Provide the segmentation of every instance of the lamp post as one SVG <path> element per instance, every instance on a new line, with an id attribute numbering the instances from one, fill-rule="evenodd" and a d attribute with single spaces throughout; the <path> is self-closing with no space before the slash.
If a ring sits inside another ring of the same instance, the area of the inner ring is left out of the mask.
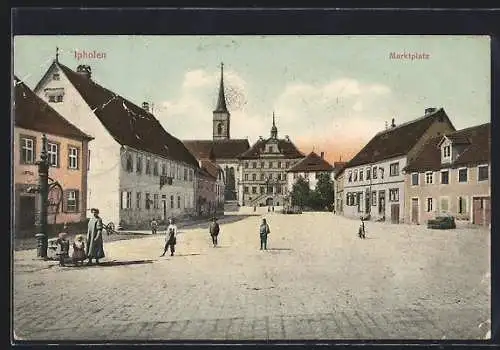
<path id="1" fill-rule="evenodd" d="M 47 139 L 45 134 L 42 135 L 42 150 L 40 156 L 40 161 L 37 162 L 38 167 L 39 183 L 38 187 L 39 197 L 39 207 L 38 230 L 39 231 L 35 236 L 37 240 L 37 257 L 45 258 L 47 257 L 48 241 L 47 231 L 48 185 L 48 173 L 50 165 L 47 152 Z"/>

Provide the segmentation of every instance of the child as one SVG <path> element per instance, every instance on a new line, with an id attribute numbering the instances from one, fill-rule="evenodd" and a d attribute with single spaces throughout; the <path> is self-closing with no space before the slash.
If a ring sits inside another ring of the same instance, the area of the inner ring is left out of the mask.
<path id="1" fill-rule="evenodd" d="M 70 246 L 69 242 L 66 237 L 68 233 L 64 232 L 60 232 L 62 233 L 59 233 L 58 238 L 56 241 L 57 249 L 56 254 L 59 260 L 60 267 L 61 266 L 65 266 L 65 260 L 70 257 L 69 256 L 69 246 Z M 64 229 L 66 230 L 68 225 L 64 225 Z"/>
<path id="2" fill-rule="evenodd" d="M 361 239 L 365 239 L 366 238 L 365 233 L 365 227 L 363 217 L 361 217 L 361 224 L 358 231 L 358 235 Z"/>
<path id="3" fill-rule="evenodd" d="M 160 256 L 164 256 L 170 246 L 171 257 L 172 256 L 173 256 L 175 251 L 176 239 L 177 231 L 177 227 L 175 224 L 173 218 L 169 219 L 169 226 L 167 227 L 166 238 L 166 243 L 165 245 L 163 254 Z"/>
<path id="4" fill-rule="evenodd" d="M 80 234 L 75 237 L 75 239 L 73 243 L 73 251 L 72 258 L 75 265 L 78 265 L 79 262 L 83 262 L 86 258 L 85 249 L 85 244 L 84 240 L 83 235 Z"/>

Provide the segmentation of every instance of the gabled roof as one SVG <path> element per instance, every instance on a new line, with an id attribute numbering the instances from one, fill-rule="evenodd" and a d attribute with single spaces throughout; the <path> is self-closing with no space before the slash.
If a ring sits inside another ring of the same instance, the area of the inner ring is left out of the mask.
<path id="1" fill-rule="evenodd" d="M 14 125 L 21 128 L 32 130 L 48 134 L 56 135 L 78 140 L 91 140 L 94 138 L 86 134 L 68 121 L 43 100 L 39 97 L 23 82 L 14 76 L 15 89 L 14 106 Z"/>
<path id="2" fill-rule="evenodd" d="M 298 158 L 303 158 L 305 155 L 301 152 L 298 149 L 289 139 L 274 139 L 270 138 L 265 140 L 259 140 L 249 149 L 245 152 L 240 155 L 239 159 L 259 159 L 260 155 L 268 141 L 273 140 L 277 141 L 278 147 L 280 151 L 284 156 L 284 157 L 293 159 Z"/>
<path id="3" fill-rule="evenodd" d="M 201 167 L 209 174 L 216 179 L 218 178 L 219 173 L 221 170 L 221 169 L 218 165 L 211 161 L 207 159 L 203 160 L 201 160 Z"/>
<path id="4" fill-rule="evenodd" d="M 333 171 L 333 166 L 314 152 L 310 152 L 306 157 L 302 159 L 287 171 L 289 172 L 329 172 Z"/>
<path id="5" fill-rule="evenodd" d="M 366 164 L 405 155 L 414 147 L 417 142 L 434 122 L 447 122 L 452 124 L 444 110 L 441 108 L 424 116 L 414 120 L 380 132 L 375 135 L 363 148 L 358 154 L 356 154 L 346 166 L 347 168 Z"/>
<path id="6" fill-rule="evenodd" d="M 199 159 L 208 158 L 209 160 L 212 154 L 217 160 L 230 159 L 235 159 L 242 153 L 251 148 L 247 139 L 228 139 L 226 140 L 184 140 L 183 143 L 189 151 Z"/>
<path id="7" fill-rule="evenodd" d="M 443 137 L 436 137 L 428 140 L 414 160 L 403 169 L 407 172 L 413 172 L 437 170 L 443 168 L 447 168 L 461 166 L 473 165 L 490 162 L 491 134 L 491 124 L 488 123 L 460 130 L 445 135 L 448 139 L 463 140 L 468 140 L 468 144 L 462 152 L 458 156 L 453 163 L 441 164 L 441 152 L 439 146 Z"/>
<path id="8" fill-rule="evenodd" d="M 110 134 L 119 144 L 131 147 L 138 150 L 147 152 L 198 167 L 198 163 L 196 159 L 188 150 L 181 141 L 169 134 L 152 114 L 128 100 L 74 71 L 57 61 L 56 63 L 89 106 L 100 121 Z"/>

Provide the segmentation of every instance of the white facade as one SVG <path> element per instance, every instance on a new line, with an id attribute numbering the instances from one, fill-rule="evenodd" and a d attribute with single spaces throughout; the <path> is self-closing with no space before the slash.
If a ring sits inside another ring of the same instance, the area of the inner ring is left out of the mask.
<path id="1" fill-rule="evenodd" d="M 89 145 L 88 179 L 87 208 L 98 208 L 105 224 L 111 221 L 116 225 L 122 222 L 132 225 L 137 225 L 144 221 L 150 221 L 152 216 L 161 217 L 161 209 L 149 213 L 133 212 L 121 209 L 122 193 L 132 190 L 134 196 L 139 187 L 143 193 L 149 190 L 151 194 L 156 193 L 167 196 L 172 195 L 181 197 L 181 203 L 189 203 L 181 208 L 185 213 L 194 206 L 194 182 L 177 184 L 174 179 L 174 186 L 170 187 L 166 186 L 160 191 L 159 186 L 159 176 L 138 176 L 135 172 L 131 174 L 127 173 L 124 167 L 124 150 L 109 133 L 92 111 L 86 102 L 62 71 L 57 65 L 52 65 L 51 69 L 39 84 L 34 92 L 69 121 L 85 133 L 93 136 L 94 140 Z M 47 89 L 61 89 L 63 93 L 62 101 L 56 102 L 50 102 L 47 93 Z M 185 166 L 178 162 L 170 161 L 176 166 Z M 181 212 L 177 207 L 172 211 L 177 214 Z M 148 154 L 153 158 L 160 158 L 158 155 Z M 135 207 L 135 196 L 132 200 Z M 86 217 L 90 217 L 89 211 Z"/>
<path id="2" fill-rule="evenodd" d="M 369 214 L 375 220 L 383 218 L 387 221 L 396 222 L 400 223 L 404 221 L 405 206 L 405 177 L 402 170 L 406 165 L 407 161 L 407 156 L 402 156 L 373 163 L 347 168 L 344 170 L 343 181 L 343 214 L 349 217 L 358 218 Z"/>

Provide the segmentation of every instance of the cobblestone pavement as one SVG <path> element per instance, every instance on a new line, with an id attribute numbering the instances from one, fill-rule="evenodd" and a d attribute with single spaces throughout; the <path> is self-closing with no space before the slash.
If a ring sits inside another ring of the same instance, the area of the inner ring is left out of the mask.
<path id="1" fill-rule="evenodd" d="M 246 339 L 264 340 L 290 339 L 482 339 L 487 331 L 479 324 L 490 318 L 490 249 L 489 230 L 464 228 L 446 231 L 429 230 L 424 227 L 367 222 L 367 240 L 359 240 L 356 235 L 359 222 L 327 213 L 307 213 L 300 215 L 273 214 L 266 215 L 271 228 L 268 251 L 259 251 L 258 227 L 261 217 L 250 217 L 221 226 L 220 247 L 212 248 L 206 228 L 183 229 L 179 234 L 175 257 L 161 257 L 164 239 L 156 235 L 134 240 L 110 242 L 105 245 L 106 257 L 102 266 L 78 267 L 60 267 L 51 262 L 36 261 L 34 250 L 14 252 L 13 318 L 15 337 L 24 340 L 91 340 Z"/>

